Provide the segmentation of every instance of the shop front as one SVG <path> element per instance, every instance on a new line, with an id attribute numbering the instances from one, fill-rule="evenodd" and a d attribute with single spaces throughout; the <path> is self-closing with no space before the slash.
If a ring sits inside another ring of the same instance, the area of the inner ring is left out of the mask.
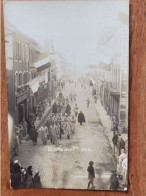
<path id="1" fill-rule="evenodd" d="M 118 95 L 113 94 L 111 95 L 112 97 L 112 112 L 113 116 L 115 116 L 117 122 L 119 122 L 119 112 L 120 100 L 120 96 Z"/>
<path id="2" fill-rule="evenodd" d="M 16 119 L 17 124 L 20 124 L 23 120 L 27 120 L 28 118 L 28 112 L 29 114 L 28 108 L 29 96 L 28 91 L 26 92 L 25 93 L 20 95 L 16 97 L 16 109 L 17 115 L 16 115 L 17 117 L 17 121 Z"/>

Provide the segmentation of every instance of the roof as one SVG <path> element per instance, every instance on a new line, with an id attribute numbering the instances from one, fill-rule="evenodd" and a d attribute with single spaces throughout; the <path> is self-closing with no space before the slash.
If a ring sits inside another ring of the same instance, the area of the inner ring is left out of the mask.
<path id="1" fill-rule="evenodd" d="M 39 43 L 28 36 L 22 32 L 17 29 L 18 28 L 6 19 L 4 19 L 5 34 L 6 37 L 7 34 L 11 34 L 10 33 L 14 35 L 15 34 L 16 34 L 24 38 L 25 40 L 30 41 L 37 45 L 39 45 Z"/>

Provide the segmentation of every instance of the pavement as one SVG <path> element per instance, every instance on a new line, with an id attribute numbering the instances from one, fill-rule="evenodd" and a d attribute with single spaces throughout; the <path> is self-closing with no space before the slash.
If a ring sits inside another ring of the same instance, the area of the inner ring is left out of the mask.
<path id="1" fill-rule="evenodd" d="M 14 160 L 18 159 L 24 168 L 27 168 L 31 164 L 34 170 L 38 168 L 40 172 L 40 176 L 43 188 L 50 188 L 83 189 L 87 189 L 88 179 L 88 174 L 87 169 L 89 161 L 94 161 L 95 177 L 94 183 L 95 189 L 102 190 L 109 190 L 110 184 L 109 180 L 111 175 L 112 170 L 116 169 L 116 160 L 114 155 L 110 144 L 108 139 L 106 135 L 105 129 L 101 121 L 99 114 L 96 109 L 93 101 L 87 109 L 86 101 L 89 96 L 89 90 L 88 88 L 84 90 L 80 87 L 76 88 L 72 85 L 67 85 L 63 95 L 68 96 L 71 90 L 76 91 L 77 95 L 77 102 L 80 111 L 81 109 L 85 115 L 86 122 L 81 127 L 76 121 L 76 130 L 74 134 L 72 134 L 70 139 L 68 139 L 66 134 L 63 135 L 62 140 L 58 139 L 58 145 L 52 145 L 48 139 L 47 145 L 43 145 L 39 135 L 37 146 L 33 146 L 31 140 L 24 140 L 19 149 L 19 156 L 14 157 Z M 73 115 L 73 109 L 76 102 L 71 102 L 72 113 Z M 44 115 L 48 115 L 47 111 L 51 108 L 47 107 Z"/>
<path id="2" fill-rule="evenodd" d="M 112 140 L 113 136 L 113 132 L 111 130 L 111 121 L 110 117 L 107 113 L 107 112 L 104 108 L 100 101 L 101 100 L 97 100 L 97 103 L 95 103 L 93 98 L 90 94 L 90 97 L 92 101 L 93 102 L 98 115 L 101 122 L 104 128 L 104 131 L 106 135 L 113 150 L 114 152 L 114 146 Z M 123 133 L 121 134 L 123 139 L 124 139 L 124 141 L 128 139 L 128 135 L 127 133 Z"/>

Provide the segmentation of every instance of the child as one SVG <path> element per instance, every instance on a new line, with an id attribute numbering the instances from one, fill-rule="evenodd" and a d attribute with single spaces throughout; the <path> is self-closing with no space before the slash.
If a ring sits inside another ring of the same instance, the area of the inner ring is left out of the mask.
<path id="1" fill-rule="evenodd" d="M 94 186 L 93 182 L 95 177 L 95 173 L 93 165 L 94 164 L 92 160 L 91 162 L 90 160 L 89 165 L 87 169 L 88 173 L 88 177 L 89 181 L 87 189 L 88 188 L 89 190 L 90 187 L 90 183 L 92 186 L 93 189 L 94 187 Z"/>

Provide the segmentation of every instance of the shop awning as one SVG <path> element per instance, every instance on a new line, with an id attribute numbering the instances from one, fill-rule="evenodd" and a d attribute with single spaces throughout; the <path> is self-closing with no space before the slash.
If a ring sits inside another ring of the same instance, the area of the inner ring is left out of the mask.
<path id="1" fill-rule="evenodd" d="M 48 68 L 51 67 L 50 58 L 51 57 L 47 57 L 35 63 L 34 64 L 34 65 L 38 72 L 39 72 Z"/>
<path id="2" fill-rule="evenodd" d="M 29 82 L 28 83 L 33 93 L 37 92 L 39 87 L 39 82 L 38 78 L 39 77 L 35 78 Z"/>
<path id="3" fill-rule="evenodd" d="M 38 90 L 39 84 L 37 83 L 31 86 L 31 88 L 33 93 L 37 92 Z"/>

